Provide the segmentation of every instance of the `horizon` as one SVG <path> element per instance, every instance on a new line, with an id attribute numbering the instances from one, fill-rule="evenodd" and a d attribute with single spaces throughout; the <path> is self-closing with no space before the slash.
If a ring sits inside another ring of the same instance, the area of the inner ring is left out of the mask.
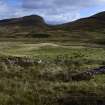
<path id="1" fill-rule="evenodd" d="M 74 21 L 79 19 L 82 18 L 88 17 L 98 13 L 101 12 L 105 11 L 105 0 L 88 0 L 88 2 L 83 2 L 83 0 L 74 1 L 72 0 L 66 0 L 65 2 L 62 0 L 0 0 L 0 20 L 8 19 L 12 18 L 16 18 L 25 16 L 34 15 L 38 15 L 44 18 L 45 22 L 49 24 L 61 24 Z"/>
<path id="2" fill-rule="evenodd" d="M 89 16 L 84 17 L 76 19 L 71 21 L 60 23 L 56 23 L 52 24 L 54 23 L 49 23 L 45 21 L 44 17 L 39 15 L 34 14 L 21 16 L 17 17 L 9 18 L 0 19 L 0 21 L 5 20 L 11 19 L 9 20 L 14 19 L 16 19 L 24 17 L 33 16 L 38 16 L 44 19 L 45 23 L 49 25 L 60 25 L 72 22 L 77 21 L 77 20 L 87 18 L 95 15 L 99 13 L 105 12 L 105 11 L 101 11 L 101 12 L 96 13 Z"/>

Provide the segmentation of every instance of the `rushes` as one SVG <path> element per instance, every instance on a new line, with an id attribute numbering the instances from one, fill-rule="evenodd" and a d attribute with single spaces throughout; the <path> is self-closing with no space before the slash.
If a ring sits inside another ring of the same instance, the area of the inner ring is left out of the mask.
<path id="1" fill-rule="evenodd" d="M 98 99 L 100 99 L 100 95 L 104 96 L 103 92 L 105 87 L 104 83 L 105 77 L 103 76 L 99 78 L 99 76 L 94 78 L 89 81 L 82 81 L 78 82 L 76 81 L 72 81 L 72 75 L 82 72 L 82 71 L 87 69 L 90 64 L 90 68 L 94 68 L 91 66 L 91 62 L 96 65 L 102 65 L 104 61 L 91 61 L 84 59 L 84 55 L 75 53 L 75 56 L 71 57 L 67 55 L 59 55 L 52 59 L 52 58 L 45 56 L 47 57 L 41 58 L 40 56 L 34 57 L 26 57 L 28 56 L 20 57 L 4 56 L 0 57 L 0 104 L 3 105 L 53 105 L 64 105 L 68 103 L 74 104 L 73 103 L 73 102 L 77 102 L 79 104 L 77 105 L 81 105 L 82 99 L 85 96 L 87 96 L 85 103 L 89 104 L 88 100 L 90 99 L 89 96 L 91 95 L 95 97 L 97 95 L 97 99 L 91 101 L 97 102 Z M 100 78 L 103 78 L 103 82 L 102 80 L 100 85 Z M 100 101 L 103 101 L 102 97 Z M 77 101 L 73 99 L 75 98 Z M 38 62 L 41 61 L 40 63 Z M 94 105 L 96 104 L 91 104 Z"/>

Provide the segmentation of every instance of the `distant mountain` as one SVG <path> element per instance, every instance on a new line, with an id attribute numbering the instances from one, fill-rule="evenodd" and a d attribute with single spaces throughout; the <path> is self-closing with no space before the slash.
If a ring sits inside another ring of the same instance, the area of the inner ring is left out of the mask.
<path id="1" fill-rule="evenodd" d="M 46 24 L 43 18 L 39 16 L 36 15 L 26 16 L 23 17 L 10 19 L 0 20 L 0 38 L 35 38 L 42 38 L 43 41 L 43 38 L 47 38 L 49 40 L 70 41 L 77 41 L 93 43 L 105 44 L 105 12 L 100 12 L 102 13 L 99 13 L 89 17 L 80 19 L 75 21 L 59 25 L 56 25 L 54 26 Z"/>
<path id="2" fill-rule="evenodd" d="M 80 19 L 73 22 L 71 22 L 64 24 L 63 24 L 59 26 L 64 28 L 65 29 L 74 31 L 73 30 L 75 31 L 76 30 L 83 30 L 87 31 L 85 30 L 90 31 L 97 30 L 101 30 L 105 29 L 105 12 L 100 12 L 102 13 L 99 13 L 89 17 Z"/>
<path id="3" fill-rule="evenodd" d="M 0 25 L 23 25 L 23 26 L 27 25 L 28 26 L 29 25 L 30 26 L 34 25 L 39 26 L 44 26 L 45 24 L 44 19 L 42 17 L 35 15 L 31 15 L 29 16 L 25 16 L 20 18 L 16 18 L 10 19 L 0 20 Z"/>
<path id="4" fill-rule="evenodd" d="M 31 37 L 31 34 L 42 32 L 47 29 L 47 25 L 42 17 L 35 15 L 29 15 L 31 16 L 26 16 L 18 18 L 14 18 L 10 19 L 0 20 L 0 37 L 3 38 L 1 37 L 10 38 L 17 38 L 15 37 L 21 38 L 21 37 L 23 38 L 30 37 L 30 38 L 34 36 L 33 34 Z"/>

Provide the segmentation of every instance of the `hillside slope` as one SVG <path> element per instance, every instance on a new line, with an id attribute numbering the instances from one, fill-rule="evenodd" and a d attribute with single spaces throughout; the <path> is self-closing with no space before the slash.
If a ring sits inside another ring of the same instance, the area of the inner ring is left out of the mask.
<path id="1" fill-rule="evenodd" d="M 105 12 L 100 12 L 102 13 L 99 13 L 89 17 L 80 19 L 72 22 L 66 23 L 55 27 L 58 29 L 63 30 L 69 32 L 69 38 L 72 34 L 72 38 L 79 40 L 83 39 L 82 40 L 82 41 L 84 40 L 90 43 L 90 42 L 92 43 L 105 44 Z"/>
<path id="2" fill-rule="evenodd" d="M 42 17 L 35 15 L 30 15 L 32 16 L 27 16 L 19 18 L 15 18 L 11 19 L 0 20 L 0 37 L 3 38 L 1 37 L 6 38 L 14 38 L 19 37 L 17 38 L 21 37 L 20 38 L 24 37 L 23 38 L 27 37 L 34 37 L 30 35 L 30 36 L 28 35 L 31 34 L 34 30 L 34 33 L 39 32 L 39 31 L 42 32 L 46 29 L 47 26 Z"/>
<path id="3" fill-rule="evenodd" d="M 0 20 L 0 39 L 5 38 L 24 38 L 31 38 L 35 39 L 40 38 L 40 40 L 43 40 L 43 38 L 48 40 L 52 40 L 63 41 L 68 42 L 72 41 L 75 42 L 79 41 L 87 43 L 93 43 L 104 44 L 105 42 L 105 12 L 101 12 L 101 13 L 96 14 L 90 17 L 85 18 L 77 20 L 76 21 L 63 24 L 59 25 L 52 26 L 45 23 L 44 19 L 42 17 L 35 15 L 27 16 L 19 18 L 9 19 L 4 20 Z"/>
<path id="4" fill-rule="evenodd" d="M 102 13 L 99 13 L 89 17 L 80 19 L 73 22 L 68 23 L 61 25 L 63 28 L 70 30 L 83 30 L 87 31 L 96 30 L 100 30 L 105 29 L 105 12 L 100 12 Z"/>

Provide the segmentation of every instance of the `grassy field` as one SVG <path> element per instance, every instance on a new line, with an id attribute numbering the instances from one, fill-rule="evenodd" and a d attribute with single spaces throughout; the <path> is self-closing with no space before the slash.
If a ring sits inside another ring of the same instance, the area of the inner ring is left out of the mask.
<path id="1" fill-rule="evenodd" d="M 104 105 L 105 103 L 104 99 L 105 97 L 105 76 L 104 74 L 98 75 L 97 75 L 89 80 L 74 81 L 71 77 L 74 75 L 90 69 L 96 68 L 105 65 L 105 50 L 104 46 L 96 45 L 91 45 L 81 43 L 79 44 L 73 44 L 73 43 L 65 45 L 61 43 L 37 43 L 15 42 L 2 42 L 4 41 L 0 42 L 0 105 Z"/>

